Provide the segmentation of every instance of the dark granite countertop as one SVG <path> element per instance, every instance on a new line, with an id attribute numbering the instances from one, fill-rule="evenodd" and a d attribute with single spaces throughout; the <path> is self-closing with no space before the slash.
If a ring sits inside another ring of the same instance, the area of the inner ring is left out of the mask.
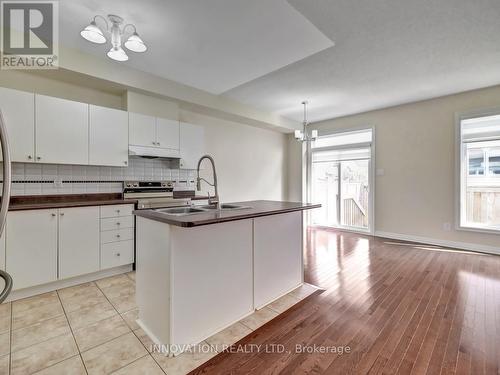
<path id="1" fill-rule="evenodd" d="M 128 204 L 136 204 L 138 200 L 132 199 L 123 199 L 122 194 L 120 193 L 99 193 L 95 194 L 74 194 L 52 195 L 43 195 L 17 196 L 11 197 L 9 208 L 9 211 L 44 209 L 64 208 L 73 207 L 94 206 L 105 205 Z"/>
<path id="2" fill-rule="evenodd" d="M 95 193 L 93 194 L 70 194 L 46 195 L 12 196 L 10 202 L 9 211 L 64 208 L 75 207 L 124 204 L 136 204 L 138 199 L 124 199 L 122 193 Z M 175 198 L 189 198 L 193 200 L 207 199 L 209 197 L 203 196 L 191 196 L 185 195 L 183 196 L 178 196 Z"/>
<path id="3" fill-rule="evenodd" d="M 320 204 L 314 204 L 297 202 L 258 200 L 257 201 L 235 202 L 229 203 L 237 205 L 248 206 L 251 208 L 245 209 L 229 210 L 217 212 L 209 212 L 197 213 L 180 216 L 170 215 L 155 211 L 154 209 L 136 210 L 133 213 L 138 216 L 182 227 L 193 227 L 251 218 L 305 210 L 322 207 Z"/>

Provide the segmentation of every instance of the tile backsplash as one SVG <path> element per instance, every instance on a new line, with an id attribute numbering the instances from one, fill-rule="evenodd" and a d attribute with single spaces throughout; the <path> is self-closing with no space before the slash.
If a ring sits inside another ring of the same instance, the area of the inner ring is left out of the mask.
<path id="1" fill-rule="evenodd" d="M 12 195 L 17 196 L 24 195 L 57 194 L 106 193 L 122 192 L 122 181 L 129 180 L 149 181 L 154 180 L 174 180 L 176 190 L 195 190 L 194 180 L 197 172 L 193 170 L 182 170 L 177 168 L 176 162 L 166 159 L 149 159 L 137 157 L 129 157 L 129 167 L 110 167 L 29 163 L 12 163 Z"/>

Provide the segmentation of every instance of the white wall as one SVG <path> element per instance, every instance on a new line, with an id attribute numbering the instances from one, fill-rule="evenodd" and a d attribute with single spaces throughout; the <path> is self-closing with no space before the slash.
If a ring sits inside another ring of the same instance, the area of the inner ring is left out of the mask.
<path id="1" fill-rule="evenodd" d="M 152 115 L 181 120 L 181 127 L 183 122 L 205 126 L 206 152 L 214 157 L 218 175 L 219 194 L 222 201 L 226 202 L 231 201 L 261 199 L 286 199 L 287 176 L 286 172 L 287 136 L 279 132 L 246 125 L 180 109 L 176 103 L 134 92 L 128 92 L 127 97 L 128 110 Z M 205 170 L 202 174 L 212 181 L 211 170 Z M 202 183 L 204 193 L 207 189 L 207 185 Z"/>
<path id="2" fill-rule="evenodd" d="M 370 126 L 375 126 L 376 148 L 376 168 L 385 169 L 385 175 L 376 177 L 375 196 L 375 231 L 419 237 L 441 241 L 475 244 L 477 249 L 488 250 L 497 249 L 500 253 L 500 235 L 451 230 L 446 232 L 443 227 L 443 223 L 451 223 L 454 229 L 455 218 L 455 113 L 488 108 L 500 107 L 500 86 L 494 87 L 360 114 L 317 123 L 311 126 L 324 134 L 341 129 L 349 129 Z M 296 187 L 301 185 L 300 177 L 297 171 L 300 167 L 296 157 L 290 157 L 289 176 L 295 176 L 295 180 L 290 183 Z M 290 193 L 297 190 L 290 187 Z"/>

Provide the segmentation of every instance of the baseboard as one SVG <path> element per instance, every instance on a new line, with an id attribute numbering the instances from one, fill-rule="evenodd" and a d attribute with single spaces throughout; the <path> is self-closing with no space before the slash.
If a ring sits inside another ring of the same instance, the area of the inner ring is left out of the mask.
<path id="1" fill-rule="evenodd" d="M 23 289 L 15 290 L 11 292 L 6 301 L 7 302 L 29 297 L 53 291 L 59 289 L 65 288 L 92 281 L 132 271 L 132 266 L 131 264 L 88 274 L 67 279 L 55 281 L 53 282 Z"/>
<path id="2" fill-rule="evenodd" d="M 410 235 L 401 234 L 381 231 L 375 231 L 375 236 L 378 237 L 414 242 L 445 247 L 449 248 L 485 253 L 497 255 L 500 255 L 500 247 L 489 246 L 463 242 L 451 241 L 437 239 L 425 237 Z"/>

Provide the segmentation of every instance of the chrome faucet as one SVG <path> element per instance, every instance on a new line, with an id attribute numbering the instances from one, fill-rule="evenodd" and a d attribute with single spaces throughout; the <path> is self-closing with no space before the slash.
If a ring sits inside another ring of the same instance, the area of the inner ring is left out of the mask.
<path id="1" fill-rule="evenodd" d="M 220 205 L 218 191 L 217 179 L 217 175 L 216 171 L 215 164 L 213 157 L 209 155 L 204 155 L 199 159 L 197 167 L 197 190 L 201 192 L 201 181 L 205 181 L 208 185 L 213 186 L 215 190 L 215 194 L 213 197 L 209 197 L 208 201 L 210 205 L 215 205 L 218 210 L 220 209 Z M 204 159 L 208 159 L 211 162 L 213 174 L 213 183 L 211 183 L 205 179 L 200 176 L 200 168 L 201 164 Z"/>

